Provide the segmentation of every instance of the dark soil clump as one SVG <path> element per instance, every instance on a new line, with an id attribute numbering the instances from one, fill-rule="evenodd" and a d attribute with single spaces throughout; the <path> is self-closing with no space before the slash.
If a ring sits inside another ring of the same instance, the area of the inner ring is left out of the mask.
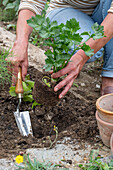
<path id="1" fill-rule="evenodd" d="M 53 80 L 52 82 L 51 75 L 46 72 L 42 71 L 44 72 L 42 73 L 38 71 L 37 72 L 37 73 L 34 86 L 33 92 L 33 96 L 34 100 L 42 105 L 47 106 L 56 106 L 60 99 L 58 97 L 61 92 L 61 90 L 57 91 L 59 92 L 54 92 L 54 88 L 56 84 L 55 80 L 54 82 Z M 44 81 L 45 79 L 45 83 Z"/>

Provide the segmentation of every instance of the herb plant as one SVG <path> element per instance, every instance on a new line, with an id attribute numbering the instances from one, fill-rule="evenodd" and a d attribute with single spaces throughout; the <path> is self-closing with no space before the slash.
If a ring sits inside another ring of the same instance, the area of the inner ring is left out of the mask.
<path id="1" fill-rule="evenodd" d="M 70 59 L 75 52 L 80 49 L 84 50 L 84 51 L 87 56 L 91 56 L 94 54 L 94 50 L 89 47 L 91 46 L 86 45 L 86 41 L 87 41 L 91 38 L 93 38 L 93 40 L 98 39 L 104 37 L 103 26 L 101 26 L 96 23 L 92 26 L 92 29 L 94 32 L 92 35 L 91 32 L 84 32 L 80 34 L 77 31 L 80 29 L 79 22 L 77 22 L 75 18 L 73 18 L 66 22 L 66 24 L 60 23 L 62 24 L 58 25 L 57 21 L 54 21 L 50 22 L 50 19 L 45 17 L 46 12 L 43 12 L 47 10 L 48 5 L 46 3 L 45 8 L 41 15 L 37 15 L 28 20 L 27 21 L 28 25 L 32 27 L 34 32 L 41 37 L 41 42 L 43 39 L 43 45 L 50 48 L 46 51 L 45 50 L 45 54 L 47 57 L 45 60 L 45 65 L 44 67 L 45 71 L 50 71 L 52 68 L 54 73 L 60 70 L 65 67 L 70 60 Z M 85 35 L 89 36 L 85 42 L 82 42 L 84 34 Z M 71 48 L 71 47 L 73 46 L 73 52 Z M 35 43 L 36 41 L 36 36 L 35 38 Z M 37 41 L 38 43 L 38 38 Z"/>

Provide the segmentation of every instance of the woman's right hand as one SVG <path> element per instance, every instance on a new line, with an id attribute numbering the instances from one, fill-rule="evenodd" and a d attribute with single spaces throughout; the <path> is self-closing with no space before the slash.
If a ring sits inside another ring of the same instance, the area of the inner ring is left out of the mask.
<path id="1" fill-rule="evenodd" d="M 23 9 L 18 12 L 18 18 L 16 30 L 16 41 L 15 41 L 12 49 L 10 54 L 6 60 L 11 62 L 11 64 L 10 68 L 9 68 L 13 75 L 12 78 L 12 85 L 15 85 L 16 83 L 18 72 L 18 68 L 19 66 L 22 67 L 22 78 L 24 82 L 25 78 L 25 77 L 27 73 L 28 65 L 28 52 L 27 54 L 28 46 L 28 40 L 31 33 L 33 29 L 27 24 L 27 20 L 31 18 L 33 16 L 35 16 L 35 13 L 27 9 Z"/>
<path id="2" fill-rule="evenodd" d="M 6 59 L 7 61 L 11 62 L 10 67 L 9 65 L 9 69 L 12 73 L 12 85 L 15 85 L 17 80 L 18 70 L 19 65 L 22 69 L 22 78 L 24 82 L 25 78 L 25 77 L 27 73 L 28 65 L 28 55 L 27 51 L 28 47 L 28 43 L 26 46 L 24 41 L 24 43 L 15 41 L 15 42 L 11 51 L 9 55 Z"/>

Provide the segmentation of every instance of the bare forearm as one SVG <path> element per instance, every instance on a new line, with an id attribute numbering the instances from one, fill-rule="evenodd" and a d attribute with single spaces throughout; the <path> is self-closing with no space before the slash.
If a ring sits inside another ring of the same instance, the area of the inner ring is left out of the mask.
<path id="1" fill-rule="evenodd" d="M 108 13 L 108 14 L 104 20 L 101 24 L 103 27 L 104 25 L 104 35 L 107 36 L 99 39 L 94 40 L 92 39 L 91 39 L 86 42 L 86 44 L 90 46 L 92 50 L 93 49 L 94 49 L 94 53 L 95 53 L 103 47 L 113 36 L 113 13 Z M 86 59 L 86 60 L 90 58 L 86 56 L 84 52 L 85 51 L 79 50 L 78 53 L 80 55 L 85 59 Z"/>
<path id="2" fill-rule="evenodd" d="M 107 36 L 100 39 L 94 40 L 90 39 L 87 43 L 87 45 L 89 45 L 93 50 L 94 48 L 94 53 L 95 53 L 105 45 L 113 36 L 113 14 L 111 13 L 109 13 L 102 23 L 101 25 L 104 26 L 104 35 Z"/>
<path id="3" fill-rule="evenodd" d="M 27 46 L 28 44 L 28 40 L 30 35 L 32 31 L 32 27 L 31 27 L 27 24 L 27 20 L 31 18 L 32 16 L 36 16 L 35 15 L 32 11 L 28 10 L 22 10 L 19 12 L 17 24 L 16 37 L 16 42 L 14 43 L 20 43 L 24 45 L 22 46 Z"/>

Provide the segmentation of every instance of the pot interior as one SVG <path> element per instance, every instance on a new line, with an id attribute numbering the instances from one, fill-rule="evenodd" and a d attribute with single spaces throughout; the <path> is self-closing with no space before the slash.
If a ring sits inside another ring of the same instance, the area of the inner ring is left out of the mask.
<path id="1" fill-rule="evenodd" d="M 106 95 L 102 97 L 99 102 L 99 107 L 107 111 L 113 112 L 113 95 Z"/>

